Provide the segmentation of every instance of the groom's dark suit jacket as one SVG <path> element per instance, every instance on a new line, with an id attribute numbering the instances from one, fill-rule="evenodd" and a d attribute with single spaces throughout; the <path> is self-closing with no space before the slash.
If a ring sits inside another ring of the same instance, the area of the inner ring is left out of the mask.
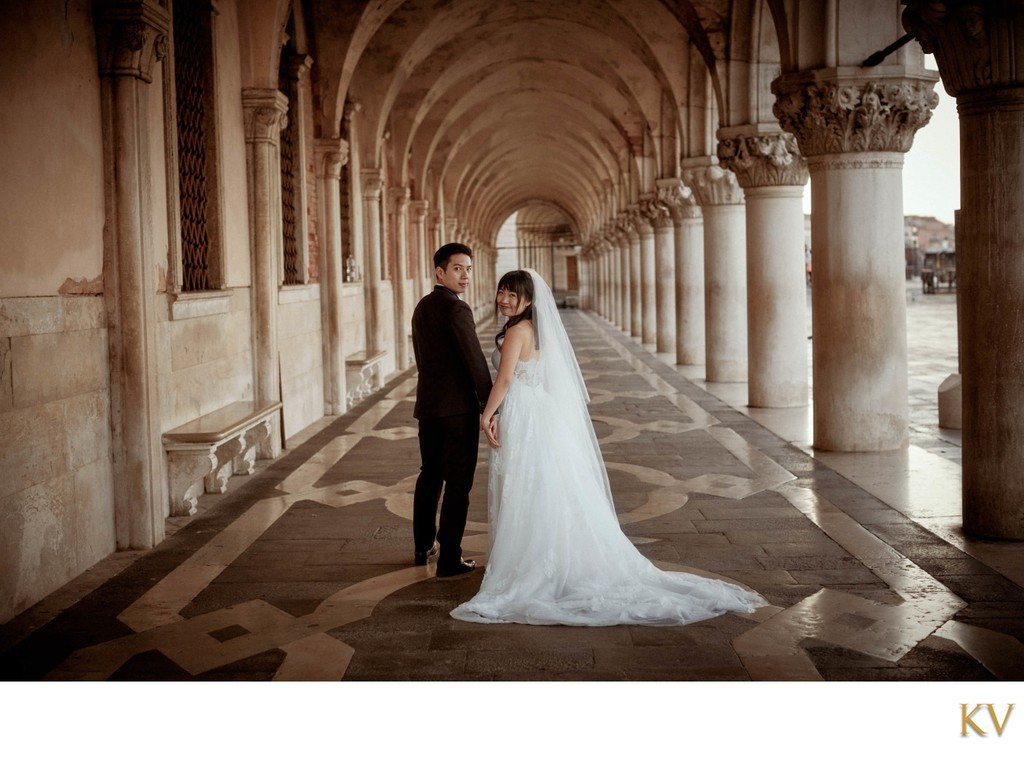
<path id="1" fill-rule="evenodd" d="M 419 420 L 466 414 L 479 414 L 482 410 L 492 386 L 491 376 L 476 333 L 472 310 L 451 290 L 439 285 L 418 303 L 412 316 L 412 335 L 415 358 L 419 374 L 414 415 Z"/>

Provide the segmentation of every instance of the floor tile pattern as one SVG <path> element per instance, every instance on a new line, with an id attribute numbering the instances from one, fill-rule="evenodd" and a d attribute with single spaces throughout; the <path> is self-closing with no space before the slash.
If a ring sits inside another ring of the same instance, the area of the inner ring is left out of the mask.
<path id="1" fill-rule="evenodd" d="M 660 566 L 729 579 L 761 592 L 772 604 L 749 615 L 731 614 L 685 627 L 565 628 L 470 624 L 450 619 L 448 611 L 476 591 L 482 572 L 442 580 L 411 562 L 411 502 L 418 461 L 415 421 L 411 417 L 416 372 L 407 372 L 342 417 L 328 419 L 289 443 L 289 453 L 248 478 L 234 477 L 226 494 L 202 498 L 199 516 L 171 522 L 175 533 L 156 550 L 114 557 L 0 629 L 0 680 L 1014 680 L 1024 678 L 1024 560 L 1020 546 L 969 540 L 958 531 L 959 443 L 957 433 L 936 428 L 934 390 L 948 374 L 948 302 L 908 300 L 908 311 L 920 316 L 920 357 L 911 359 L 912 447 L 892 454 L 818 454 L 805 438 L 808 409 L 760 413 L 735 400 L 745 387 L 715 387 L 638 343 L 593 314 L 569 310 L 563 314 L 592 396 L 591 412 L 608 467 L 621 524 L 638 548 Z M 467 556 L 486 562 L 486 449 L 483 445 L 464 546 Z"/>

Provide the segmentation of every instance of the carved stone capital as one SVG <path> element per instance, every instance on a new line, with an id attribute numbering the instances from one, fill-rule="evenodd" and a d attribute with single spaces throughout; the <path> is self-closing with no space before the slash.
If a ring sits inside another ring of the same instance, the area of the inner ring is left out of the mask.
<path id="1" fill-rule="evenodd" d="M 242 92 L 242 99 L 246 141 L 250 143 L 261 142 L 279 143 L 281 130 L 287 126 L 287 111 L 288 101 L 286 96 L 276 89 L 244 88 Z"/>
<path id="2" fill-rule="evenodd" d="M 700 210 L 696 203 L 692 190 L 684 184 L 682 180 L 677 178 L 665 178 L 656 181 L 658 201 L 666 207 L 673 222 L 678 222 L 687 218 L 694 218 L 700 216 Z"/>
<path id="3" fill-rule="evenodd" d="M 744 203 L 744 196 L 735 174 L 717 163 L 717 159 L 706 159 L 702 158 L 692 162 L 684 161 L 681 170 L 682 179 L 692 192 L 700 206 L 739 205 Z"/>
<path id="4" fill-rule="evenodd" d="M 946 92 L 955 97 L 970 91 L 1024 85 L 1024 68 L 1021 57 L 1021 47 L 1024 43 L 1024 3 L 1020 0 L 1003 0 L 999 2 L 985 2 L 981 0 L 904 0 L 903 27 L 920 42 L 923 51 L 935 55 Z"/>
<path id="5" fill-rule="evenodd" d="M 93 14 L 97 40 L 97 50 L 100 75 L 108 77 L 134 77 L 148 83 L 152 81 L 152 72 L 155 63 L 165 57 L 170 18 L 166 8 L 150 0 L 138 0 L 134 2 L 114 2 L 110 0 L 97 0 L 93 5 Z"/>
<path id="6" fill-rule="evenodd" d="M 631 239 L 636 238 L 638 239 L 639 231 L 636 226 L 637 220 L 634 213 L 628 211 L 619 213 L 613 223 L 613 235 L 619 240 L 620 244 L 628 243 Z"/>
<path id="7" fill-rule="evenodd" d="M 335 138 L 328 139 L 319 138 L 314 141 L 314 149 L 317 166 L 323 177 L 335 180 L 340 179 L 342 167 L 348 162 L 349 154 L 349 145 L 346 140 Z"/>
<path id="8" fill-rule="evenodd" d="M 364 169 L 360 171 L 360 176 L 363 198 L 367 200 L 378 201 L 380 200 L 383 188 L 383 178 L 379 169 Z"/>
<path id="9" fill-rule="evenodd" d="M 938 101 L 938 96 L 934 91 L 934 81 L 924 78 L 865 79 L 854 77 L 819 78 L 820 71 L 780 77 L 771 84 L 777 99 L 773 110 L 782 128 L 796 135 L 803 156 L 853 152 L 908 152 L 917 129 L 927 124 Z"/>
<path id="10" fill-rule="evenodd" d="M 410 209 L 414 222 L 418 224 L 424 221 L 427 217 L 429 210 L 429 201 L 425 200 L 414 200 L 410 202 Z"/>
<path id="11" fill-rule="evenodd" d="M 668 206 L 660 200 L 658 193 L 655 193 L 648 196 L 643 197 L 640 202 L 638 212 L 647 225 L 655 229 L 671 226 L 672 220 Z"/>
<path id="12" fill-rule="evenodd" d="M 734 173 L 740 186 L 744 188 L 789 185 L 803 186 L 809 180 L 806 162 L 800 154 L 795 135 L 778 130 L 762 131 L 756 124 L 748 127 L 719 129 L 717 156 L 720 163 Z"/>
<path id="13" fill-rule="evenodd" d="M 388 189 L 387 196 L 389 205 L 393 213 L 405 213 L 411 198 L 411 190 L 407 187 L 392 187 Z"/>

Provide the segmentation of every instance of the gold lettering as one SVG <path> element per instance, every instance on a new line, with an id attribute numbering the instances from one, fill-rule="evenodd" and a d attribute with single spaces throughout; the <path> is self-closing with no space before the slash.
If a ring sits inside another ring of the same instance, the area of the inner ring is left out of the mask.
<path id="1" fill-rule="evenodd" d="M 1007 721 L 1013 708 L 1014 704 L 1009 704 L 1001 725 L 996 716 L 994 708 L 992 704 L 986 704 L 992 721 L 996 729 L 997 735 L 1001 736 Z"/>
<path id="2" fill-rule="evenodd" d="M 979 728 L 972 719 L 975 713 L 982 708 L 983 704 L 977 704 L 970 714 L 967 713 L 967 704 L 960 704 L 962 713 L 962 726 L 961 735 L 963 736 L 967 735 L 967 727 L 969 723 L 971 727 L 978 735 L 986 735 L 985 731 Z"/>

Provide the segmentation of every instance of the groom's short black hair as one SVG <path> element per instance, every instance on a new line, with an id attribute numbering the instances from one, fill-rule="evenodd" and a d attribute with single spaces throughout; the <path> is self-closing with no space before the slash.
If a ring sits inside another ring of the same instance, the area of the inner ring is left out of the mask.
<path id="1" fill-rule="evenodd" d="M 440 267 L 446 270 L 449 259 L 454 255 L 459 254 L 465 254 L 472 258 L 473 254 L 471 248 L 464 244 L 454 242 L 445 244 L 438 249 L 433 256 L 433 260 L 435 267 Z"/>

